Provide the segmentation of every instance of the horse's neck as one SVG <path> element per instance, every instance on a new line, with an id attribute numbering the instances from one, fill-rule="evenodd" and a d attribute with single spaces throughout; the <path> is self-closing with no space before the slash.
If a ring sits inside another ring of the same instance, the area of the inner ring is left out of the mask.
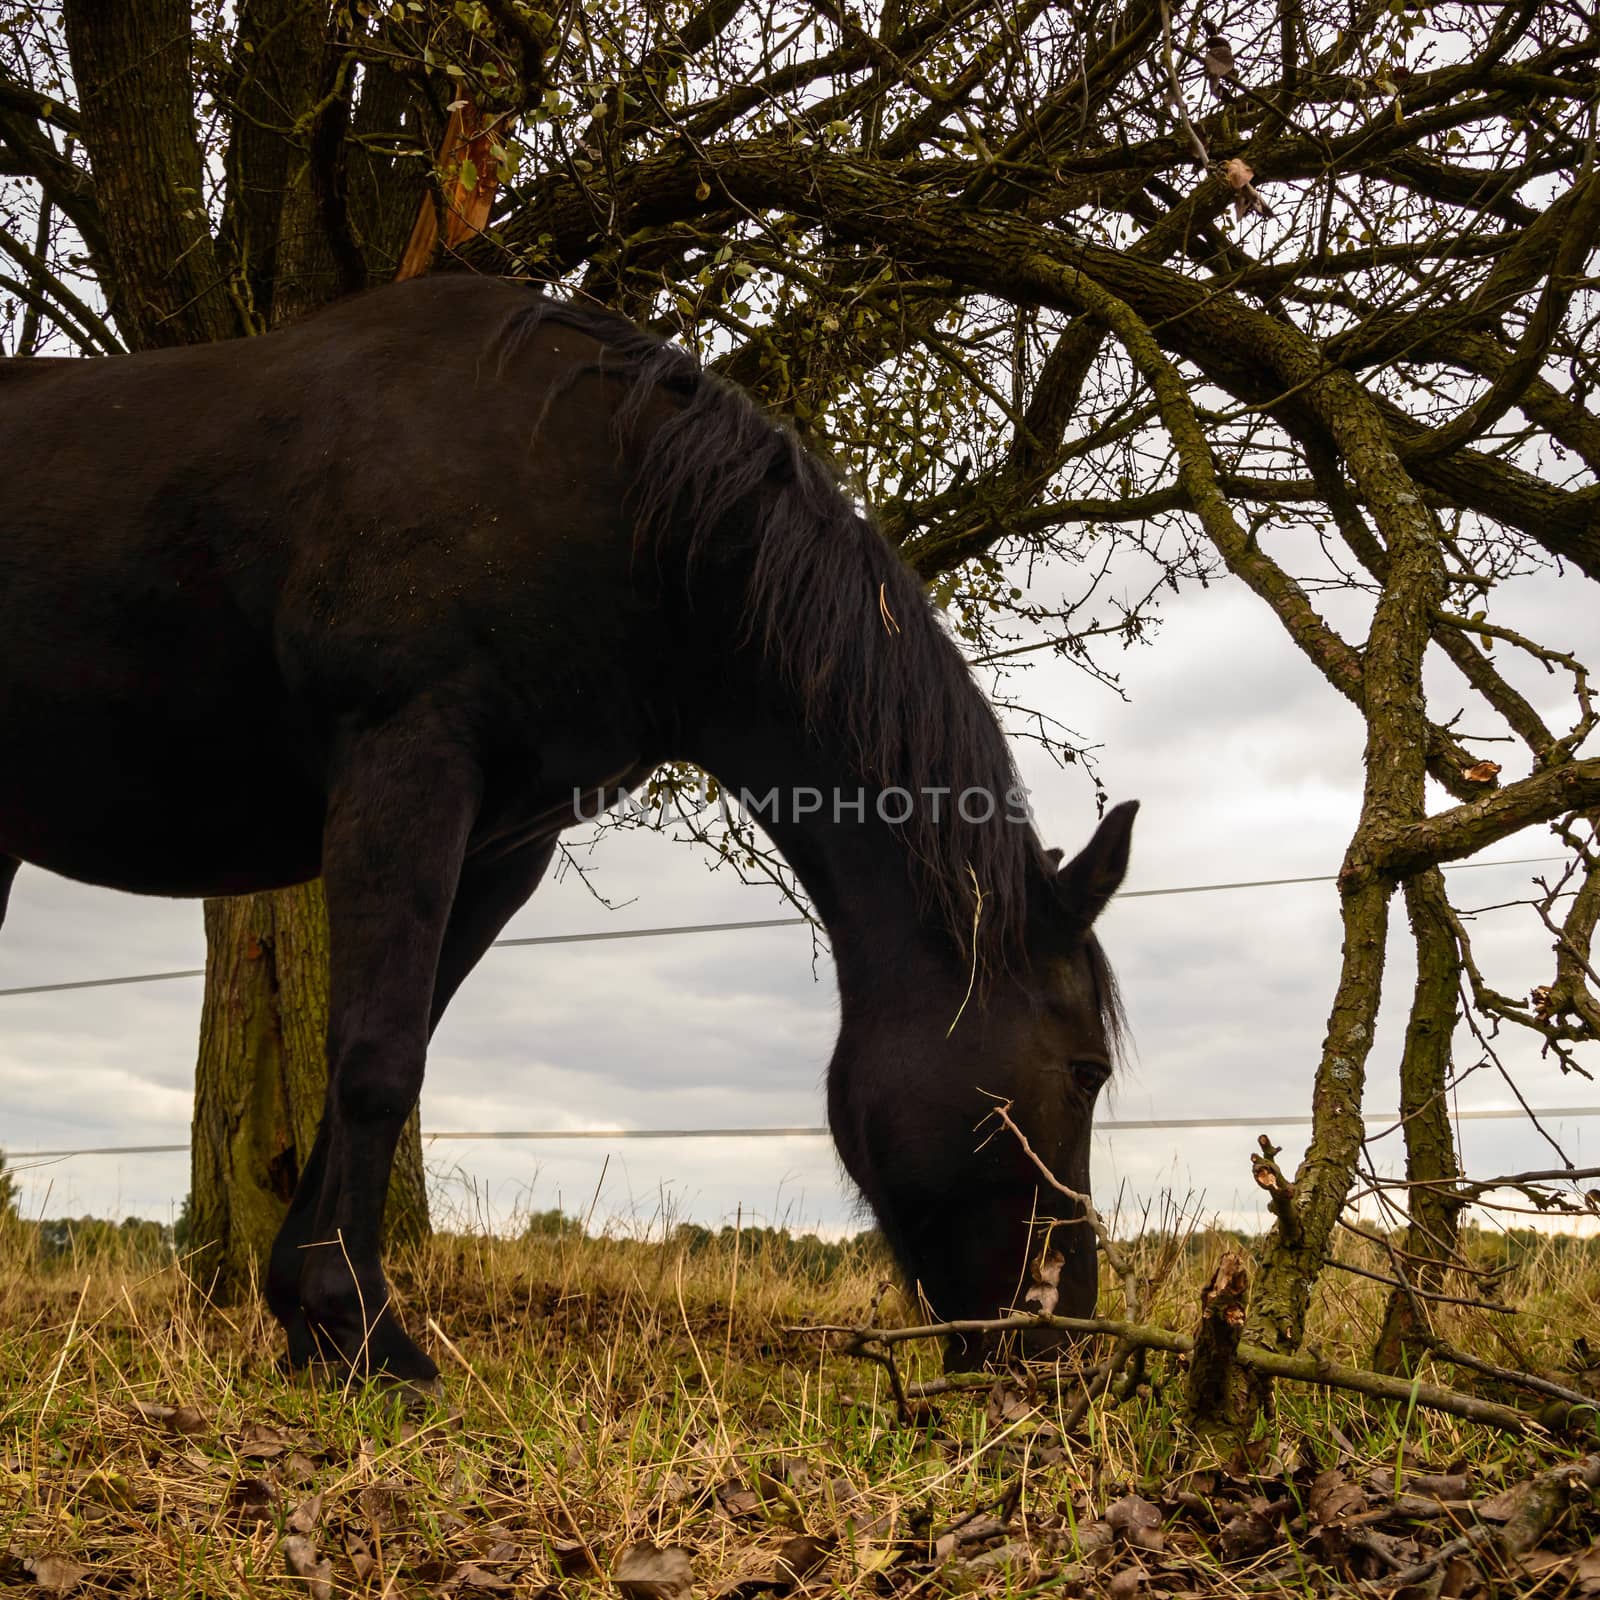
<path id="1" fill-rule="evenodd" d="M 955 939 L 929 913 L 926 895 L 919 894 L 914 865 L 901 836 L 880 818 L 880 788 L 860 776 L 846 760 L 820 752 L 794 728 L 756 727 L 712 735 L 694 758 L 748 806 L 794 870 L 827 929 L 834 954 L 845 1021 L 858 1006 L 883 1004 L 886 986 L 949 985 L 959 981 L 963 970 Z"/>

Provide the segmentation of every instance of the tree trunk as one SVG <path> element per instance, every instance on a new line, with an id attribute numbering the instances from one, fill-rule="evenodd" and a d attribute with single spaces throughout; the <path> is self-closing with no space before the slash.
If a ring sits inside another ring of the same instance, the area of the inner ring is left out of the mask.
<path id="1" fill-rule="evenodd" d="M 320 881 L 275 893 L 206 902 L 208 954 L 192 1142 L 191 1277 L 218 1300 L 232 1300 L 252 1290 L 316 1135 L 325 1097 L 328 936 L 326 912 Z M 418 1119 L 414 1112 L 398 1151 L 391 1181 L 385 1232 L 391 1245 L 417 1241 L 429 1230 Z"/>
<path id="2" fill-rule="evenodd" d="M 219 267 L 204 206 L 201 154 L 193 114 L 194 92 L 188 0 L 145 0 L 129 5 L 99 0 L 67 0 L 63 14 L 85 137 L 113 271 L 107 293 L 130 349 L 187 344 L 234 336 L 243 324 Z"/>
<path id="3" fill-rule="evenodd" d="M 1405 894 L 1418 957 L 1417 979 L 1400 1069 L 1409 1216 L 1403 1259 L 1404 1278 L 1415 1290 L 1438 1291 L 1457 1252 L 1458 1218 L 1463 1202 L 1454 1192 L 1460 1173 L 1446 1095 L 1454 1031 L 1458 1013 L 1460 958 L 1455 938 L 1444 912 L 1444 886 L 1438 869 L 1431 869 L 1406 882 Z M 1424 1349 L 1431 1330 L 1420 1297 L 1402 1288 L 1391 1291 L 1372 1359 L 1380 1371 L 1399 1372 Z"/>
<path id="4" fill-rule="evenodd" d="M 1263 1253 L 1245 1339 L 1274 1353 L 1295 1352 L 1303 1339 L 1311 1292 L 1326 1258 L 1356 1170 L 1364 1129 L 1362 1110 L 1364 1084 L 1382 993 L 1392 879 L 1375 868 L 1399 833 L 1424 818 L 1428 727 L 1421 671 L 1432 621 L 1446 590 L 1438 529 L 1368 397 L 1338 373 L 1332 373 L 1323 396 L 1331 426 L 1387 549 L 1388 567 L 1362 658 L 1362 707 L 1366 723 L 1362 810 L 1339 878 L 1344 938 L 1340 977 L 1313 1091 L 1311 1140 Z M 1270 1380 L 1256 1372 L 1247 1376 L 1258 1413 L 1270 1409 Z"/>

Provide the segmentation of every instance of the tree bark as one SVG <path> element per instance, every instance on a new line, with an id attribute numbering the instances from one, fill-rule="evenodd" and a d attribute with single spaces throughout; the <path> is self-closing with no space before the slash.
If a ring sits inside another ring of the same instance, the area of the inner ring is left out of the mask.
<path id="1" fill-rule="evenodd" d="M 1310 1297 L 1350 1189 L 1364 1132 L 1361 1110 L 1366 1071 L 1382 992 L 1392 879 L 1376 867 L 1396 833 L 1416 826 L 1424 816 L 1428 719 L 1421 672 L 1433 620 L 1443 599 L 1446 579 L 1437 529 L 1369 397 L 1344 375 L 1333 374 L 1320 395 L 1313 389 L 1388 550 L 1389 565 L 1363 654 L 1363 709 L 1367 723 L 1362 808 L 1339 880 L 1344 938 L 1341 972 L 1313 1091 L 1312 1138 L 1295 1178 L 1292 1205 L 1280 1218 L 1265 1247 L 1245 1337 L 1277 1354 L 1295 1351 L 1303 1338 Z M 1270 1379 L 1251 1373 L 1257 1411 L 1270 1409 Z"/>
<path id="2" fill-rule="evenodd" d="M 1403 1272 L 1405 1282 L 1424 1291 L 1439 1291 L 1457 1249 L 1457 1222 L 1463 1201 L 1454 1191 L 1460 1175 L 1446 1093 L 1458 1004 L 1461 968 L 1458 948 L 1444 910 L 1444 886 L 1438 869 L 1431 869 L 1406 883 L 1406 902 L 1418 958 L 1418 971 L 1400 1069 L 1409 1212 Z M 1381 1371 L 1398 1372 L 1425 1349 L 1431 1330 L 1420 1297 L 1400 1287 L 1391 1291 L 1374 1352 L 1374 1365 Z"/>
<path id="3" fill-rule="evenodd" d="M 230 97 L 235 108 L 226 155 L 227 197 L 219 235 L 255 328 L 264 328 L 274 321 L 281 277 L 296 264 L 283 260 L 289 247 L 304 255 L 299 228 L 285 225 L 285 200 L 297 183 L 306 188 L 304 136 L 296 137 L 295 123 L 311 114 L 328 44 L 325 9 L 295 0 L 246 0 L 239 6 L 236 66 Z"/>
<path id="4" fill-rule="evenodd" d="M 113 269 L 108 294 L 131 349 L 178 345 L 236 336 L 244 327 L 220 270 L 204 206 L 201 155 L 194 121 L 189 0 L 144 0 L 133 6 L 117 0 L 65 0 L 63 16 L 78 93 L 83 135 L 94 174 L 99 209 Z"/>

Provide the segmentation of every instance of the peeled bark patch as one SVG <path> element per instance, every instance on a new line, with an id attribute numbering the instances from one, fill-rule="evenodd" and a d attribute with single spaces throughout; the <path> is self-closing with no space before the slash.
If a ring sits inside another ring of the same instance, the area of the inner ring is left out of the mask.
<path id="1" fill-rule="evenodd" d="M 1234 1251 L 1224 1252 L 1201 1295 L 1200 1320 L 1190 1361 L 1187 1402 L 1190 1419 L 1199 1427 L 1229 1427 L 1246 1420 L 1238 1398 L 1242 1385 L 1236 1355 L 1245 1323 L 1250 1277 L 1243 1257 Z"/>

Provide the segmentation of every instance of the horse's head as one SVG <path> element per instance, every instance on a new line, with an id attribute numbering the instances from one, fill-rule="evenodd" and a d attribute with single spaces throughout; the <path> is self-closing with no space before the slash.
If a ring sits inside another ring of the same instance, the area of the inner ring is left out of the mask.
<path id="1" fill-rule="evenodd" d="M 1030 1266 L 1048 1242 L 1062 1259 L 1053 1284 L 1058 1315 L 1092 1316 L 1097 1298 L 1097 1245 L 1078 1205 L 1047 1183 L 1016 1137 L 992 1116 L 1000 1102 L 1040 1159 L 1066 1188 L 1088 1194 L 1092 1118 L 1100 1091 L 1110 1075 L 1117 1013 L 1110 973 L 1091 928 L 1125 876 L 1135 804 L 1127 803 L 1109 812 L 1084 850 L 1064 865 L 1056 851 L 1030 893 L 1027 963 L 1018 971 L 994 975 L 970 1000 L 952 1031 L 949 1016 L 928 1014 L 922 1026 L 898 1012 L 899 1037 L 873 1040 L 880 1070 L 834 1075 L 830 1111 L 842 1155 L 876 1214 L 903 1271 L 940 1320 L 990 1319 L 1014 1309 L 1029 1309 Z M 949 1358 L 968 1362 L 989 1350 L 992 1340 L 952 1340 Z M 1030 1354 L 1059 1341 L 1029 1335 Z"/>

